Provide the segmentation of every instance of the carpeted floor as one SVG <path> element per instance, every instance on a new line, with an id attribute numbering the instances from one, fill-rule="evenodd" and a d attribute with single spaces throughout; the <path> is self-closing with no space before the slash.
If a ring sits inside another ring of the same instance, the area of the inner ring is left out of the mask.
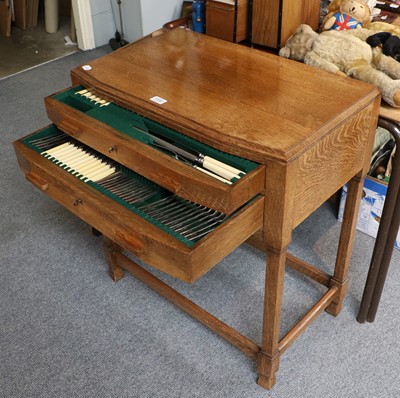
<path id="1" fill-rule="evenodd" d="M 336 319 L 324 312 L 282 357 L 275 388 L 270 392 L 256 385 L 256 364 L 233 347 L 129 275 L 116 284 L 109 278 L 103 257 L 101 239 L 91 234 L 90 228 L 26 181 L 19 169 L 11 142 L 49 124 L 42 98 L 68 86 L 70 69 L 105 54 L 110 49 L 105 47 L 89 52 L 79 52 L 0 81 L 0 160 L 1 164 L 0 275 L 0 398 L 123 398 L 206 397 L 252 398 L 261 397 L 288 398 L 361 398 L 396 398 L 400 396 L 399 302 L 400 252 L 395 252 L 376 321 L 372 324 L 358 324 L 355 319 L 362 294 L 374 240 L 357 232 L 351 270 L 349 291 L 342 312 Z M 260 342 L 264 262 L 264 256 L 249 246 L 242 245 L 191 287 L 167 277 L 162 278 L 251 339 Z M 332 269 L 340 226 L 330 205 L 325 204 L 296 229 L 290 251 L 326 270 Z M 285 283 L 282 334 L 304 313 L 321 294 L 321 288 L 288 269 Z"/>

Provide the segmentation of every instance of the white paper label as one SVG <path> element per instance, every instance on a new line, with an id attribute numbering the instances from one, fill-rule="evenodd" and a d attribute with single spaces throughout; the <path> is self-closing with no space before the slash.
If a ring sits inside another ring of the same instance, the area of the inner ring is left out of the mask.
<path id="1" fill-rule="evenodd" d="M 89 65 L 83 65 L 82 68 L 83 70 L 87 71 L 92 69 L 93 68 Z"/>
<path id="2" fill-rule="evenodd" d="M 162 98 L 158 96 L 155 96 L 149 99 L 154 102 L 159 104 L 163 104 L 167 102 L 167 100 Z"/>

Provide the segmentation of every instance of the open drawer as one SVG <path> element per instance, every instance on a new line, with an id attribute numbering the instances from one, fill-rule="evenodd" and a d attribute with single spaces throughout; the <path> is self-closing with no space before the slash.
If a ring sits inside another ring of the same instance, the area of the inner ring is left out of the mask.
<path id="1" fill-rule="evenodd" d="M 190 202 L 163 188 L 77 141 L 72 143 L 70 137 L 51 125 L 28 136 L 14 143 L 19 164 L 27 179 L 37 187 L 80 218 L 147 263 L 173 276 L 188 282 L 193 282 L 254 233 L 262 227 L 264 198 L 258 195 L 232 213 L 224 214 L 216 210 Z M 111 171 L 105 176 L 97 172 L 90 176 L 89 158 L 102 166 L 106 165 Z M 77 152 L 68 152 L 69 159 L 74 159 L 75 165 L 63 162 L 62 157 L 65 151 L 71 151 L 73 146 Z"/>
<path id="2" fill-rule="evenodd" d="M 61 130 L 85 144 L 152 181 L 186 199 L 226 213 L 231 213 L 246 203 L 257 194 L 263 192 L 265 181 L 265 167 L 250 161 L 215 149 L 131 111 L 112 103 L 108 103 L 90 92 L 88 93 L 81 85 L 64 90 L 45 99 L 48 116 Z M 191 155 L 191 160 L 167 146 L 159 145 L 160 140 Z M 215 164 L 215 160 L 227 166 L 228 171 L 224 170 L 219 174 L 221 165 Z M 232 172 L 232 168 L 239 171 Z"/>

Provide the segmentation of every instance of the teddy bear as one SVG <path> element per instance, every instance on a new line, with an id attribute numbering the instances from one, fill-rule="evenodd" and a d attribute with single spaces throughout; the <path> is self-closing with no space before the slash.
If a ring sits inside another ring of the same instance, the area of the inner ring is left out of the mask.
<path id="1" fill-rule="evenodd" d="M 334 29 L 337 30 L 345 30 L 358 28 L 362 28 L 363 24 L 365 24 L 369 22 L 371 18 L 371 11 L 369 6 L 367 2 L 363 0 L 343 0 L 339 5 L 339 10 L 330 12 L 326 17 L 323 25 L 323 29 L 326 30 Z"/>
<path id="2" fill-rule="evenodd" d="M 376 85 L 380 89 L 383 100 L 393 107 L 400 107 L 400 70 L 400 63 L 391 57 L 384 55 L 380 47 L 373 48 L 366 43 L 366 38 L 375 32 L 364 29 L 355 29 L 343 31 L 331 30 L 325 31 L 319 34 L 308 25 L 302 24 L 279 51 L 280 56 L 303 62 L 309 65 L 337 74 L 350 77 Z"/>
<path id="3" fill-rule="evenodd" d="M 400 36 L 400 26 L 382 21 L 373 21 L 371 17 L 368 21 L 366 17 L 362 22 L 362 27 L 366 29 L 375 31 L 375 32 L 389 32 L 395 35 Z M 348 0 L 331 0 L 326 10 L 322 7 L 321 11 L 327 11 L 327 15 L 323 19 L 320 26 L 324 27 L 330 17 L 334 14 L 340 11 L 341 5 Z M 368 4 L 371 14 L 373 10 L 377 4 L 377 0 L 364 0 Z"/>

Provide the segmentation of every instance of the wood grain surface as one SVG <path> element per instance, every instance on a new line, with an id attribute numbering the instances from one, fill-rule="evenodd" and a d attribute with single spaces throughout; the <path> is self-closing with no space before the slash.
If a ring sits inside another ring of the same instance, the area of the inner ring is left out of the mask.
<path id="1" fill-rule="evenodd" d="M 347 78 L 343 78 L 291 60 L 182 29 L 175 29 L 159 36 L 142 40 L 90 63 L 90 71 L 77 66 L 72 72 L 73 81 L 96 88 L 102 96 L 128 108 L 134 108 L 138 112 L 214 147 L 259 162 L 274 159 L 285 162 L 294 157 L 298 156 L 333 128 L 347 120 L 351 115 L 364 107 L 378 95 L 378 91 L 368 84 Z M 156 95 L 168 101 L 161 105 L 150 101 Z"/>

